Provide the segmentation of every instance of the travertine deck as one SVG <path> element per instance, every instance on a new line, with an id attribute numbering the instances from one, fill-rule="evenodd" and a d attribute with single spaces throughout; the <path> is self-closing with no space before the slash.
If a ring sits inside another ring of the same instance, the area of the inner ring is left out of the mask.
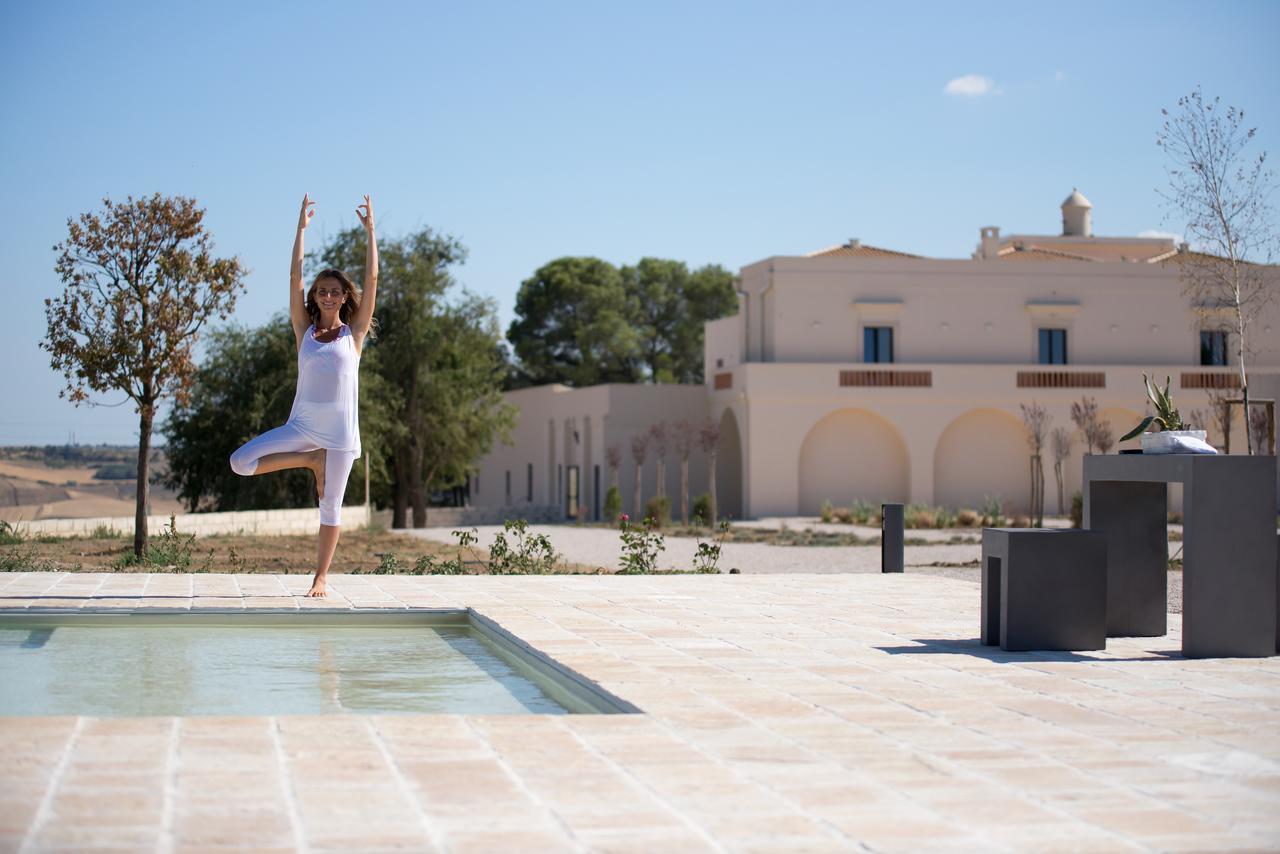
<path id="1" fill-rule="evenodd" d="M 190 608 L 470 606 L 646 711 L 641 715 L 523 716 L 334 716 L 255 718 L 0 718 L 0 850 L 84 850 L 96 845 L 162 852 L 242 845 L 257 849 L 614 851 L 791 850 L 1208 850 L 1280 848 L 1280 659 L 1187 661 L 1177 657 L 1178 638 L 1113 640 L 1104 654 L 1012 654 L 977 646 L 978 588 L 972 584 L 921 575 L 793 575 L 642 577 L 335 577 L 328 602 L 301 599 L 307 576 L 32 574 L 0 575 L 0 607 Z"/>

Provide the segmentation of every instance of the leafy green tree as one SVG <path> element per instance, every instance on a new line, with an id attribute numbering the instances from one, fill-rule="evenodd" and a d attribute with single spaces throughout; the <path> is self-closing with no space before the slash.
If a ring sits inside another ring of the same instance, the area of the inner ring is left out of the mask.
<path id="1" fill-rule="evenodd" d="M 528 381 L 538 384 L 560 382 L 578 387 L 611 382 L 639 382 L 643 377 L 640 364 L 641 336 L 632 323 L 632 310 L 618 269 L 608 262 L 592 257 L 563 257 L 547 263 L 521 284 L 515 304 L 515 319 L 506 333 Z"/>
<path id="2" fill-rule="evenodd" d="M 685 262 L 645 257 L 635 265 L 618 268 L 596 258 L 560 258 L 545 265 L 522 284 L 515 308 L 517 318 L 507 333 L 520 363 L 509 370 L 506 388 L 555 382 L 578 386 L 610 382 L 641 382 L 700 383 L 703 378 L 703 322 L 725 316 L 737 307 L 732 274 L 713 264 L 691 272 Z"/>
<path id="3" fill-rule="evenodd" d="M 165 480 L 191 511 L 221 511 L 315 506 L 313 475 L 304 469 L 286 469 L 271 477 L 243 477 L 235 474 L 226 463 L 232 451 L 249 438 L 285 423 L 290 411 L 297 380 L 297 346 L 287 314 L 281 312 L 257 329 L 234 324 L 213 331 L 187 401 L 174 407 L 163 429 L 167 442 L 169 472 Z M 390 489 L 388 473 L 389 444 L 382 438 L 388 431 L 387 413 L 396 407 L 395 392 L 376 371 L 377 347 L 364 347 L 360 380 L 362 456 L 353 469 L 347 492 L 351 503 L 363 502 L 364 465 L 370 465 L 371 498 L 378 503 L 389 503 Z"/>
<path id="4" fill-rule="evenodd" d="M 465 261 L 466 249 L 455 239 L 426 228 L 416 233 L 379 243 L 378 373 L 395 394 L 395 408 L 388 411 L 382 438 L 389 450 L 393 527 L 405 528 L 411 506 L 414 527 L 426 525 L 427 492 L 462 484 L 497 438 L 507 440 L 516 415 L 513 408 L 501 401 L 501 388 L 507 368 L 492 303 L 464 292 L 454 299 L 455 282 L 450 268 Z M 360 271 L 364 251 L 364 229 L 354 228 L 337 233 L 313 258 L 316 264 Z"/>

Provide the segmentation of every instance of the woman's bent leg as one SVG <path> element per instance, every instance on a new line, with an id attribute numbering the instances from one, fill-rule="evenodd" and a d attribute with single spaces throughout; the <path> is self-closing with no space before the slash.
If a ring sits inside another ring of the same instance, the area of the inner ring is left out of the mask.
<path id="1" fill-rule="evenodd" d="M 290 423 L 267 431 L 249 440 L 234 451 L 230 458 L 231 467 L 238 475 L 247 476 L 265 473 L 291 467 L 311 467 L 309 453 L 317 449 L 317 444 L 305 436 Z M 267 462 L 262 459 L 268 456 L 278 457 Z"/>
<path id="2" fill-rule="evenodd" d="M 287 422 L 250 440 L 232 453 L 230 460 L 233 471 L 243 476 L 258 475 L 290 468 L 307 468 L 312 470 L 316 477 L 318 497 L 323 495 L 324 450 Z"/>
<path id="3" fill-rule="evenodd" d="M 318 540 L 316 573 L 308 596 L 326 596 L 326 577 L 339 539 L 341 506 L 350 472 L 355 458 L 354 451 L 325 450 L 324 491 L 320 501 L 320 530 Z"/>

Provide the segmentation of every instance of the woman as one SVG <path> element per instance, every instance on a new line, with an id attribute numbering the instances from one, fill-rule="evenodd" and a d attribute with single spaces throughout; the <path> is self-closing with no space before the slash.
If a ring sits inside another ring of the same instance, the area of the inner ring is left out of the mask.
<path id="1" fill-rule="evenodd" d="M 320 508 L 317 567 L 308 597 L 326 596 L 326 577 L 338 540 L 342 501 L 351 467 L 361 453 L 358 419 L 358 368 L 361 349 L 373 317 L 378 265 L 370 196 L 355 210 L 367 233 L 365 288 L 362 295 L 341 270 L 329 269 L 319 272 L 308 291 L 303 286 L 303 233 L 314 212 L 314 203 L 304 194 L 295 240 L 290 280 L 290 312 L 298 351 L 298 382 L 292 409 L 286 423 L 249 440 L 230 456 L 231 468 L 244 477 L 291 468 L 309 468 L 314 472 Z"/>

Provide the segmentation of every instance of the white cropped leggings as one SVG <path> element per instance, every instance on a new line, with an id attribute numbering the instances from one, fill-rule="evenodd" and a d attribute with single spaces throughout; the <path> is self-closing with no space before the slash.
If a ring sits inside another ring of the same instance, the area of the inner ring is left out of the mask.
<path id="1" fill-rule="evenodd" d="M 292 423 L 286 423 L 251 439 L 233 452 L 230 458 L 231 468 L 239 475 L 248 476 L 255 474 L 260 457 L 275 453 L 315 451 L 319 448 L 315 441 L 306 437 Z M 320 502 L 320 524 L 330 526 L 339 526 L 341 507 L 350 471 L 357 454 L 353 451 L 326 449 L 325 487 Z"/>

